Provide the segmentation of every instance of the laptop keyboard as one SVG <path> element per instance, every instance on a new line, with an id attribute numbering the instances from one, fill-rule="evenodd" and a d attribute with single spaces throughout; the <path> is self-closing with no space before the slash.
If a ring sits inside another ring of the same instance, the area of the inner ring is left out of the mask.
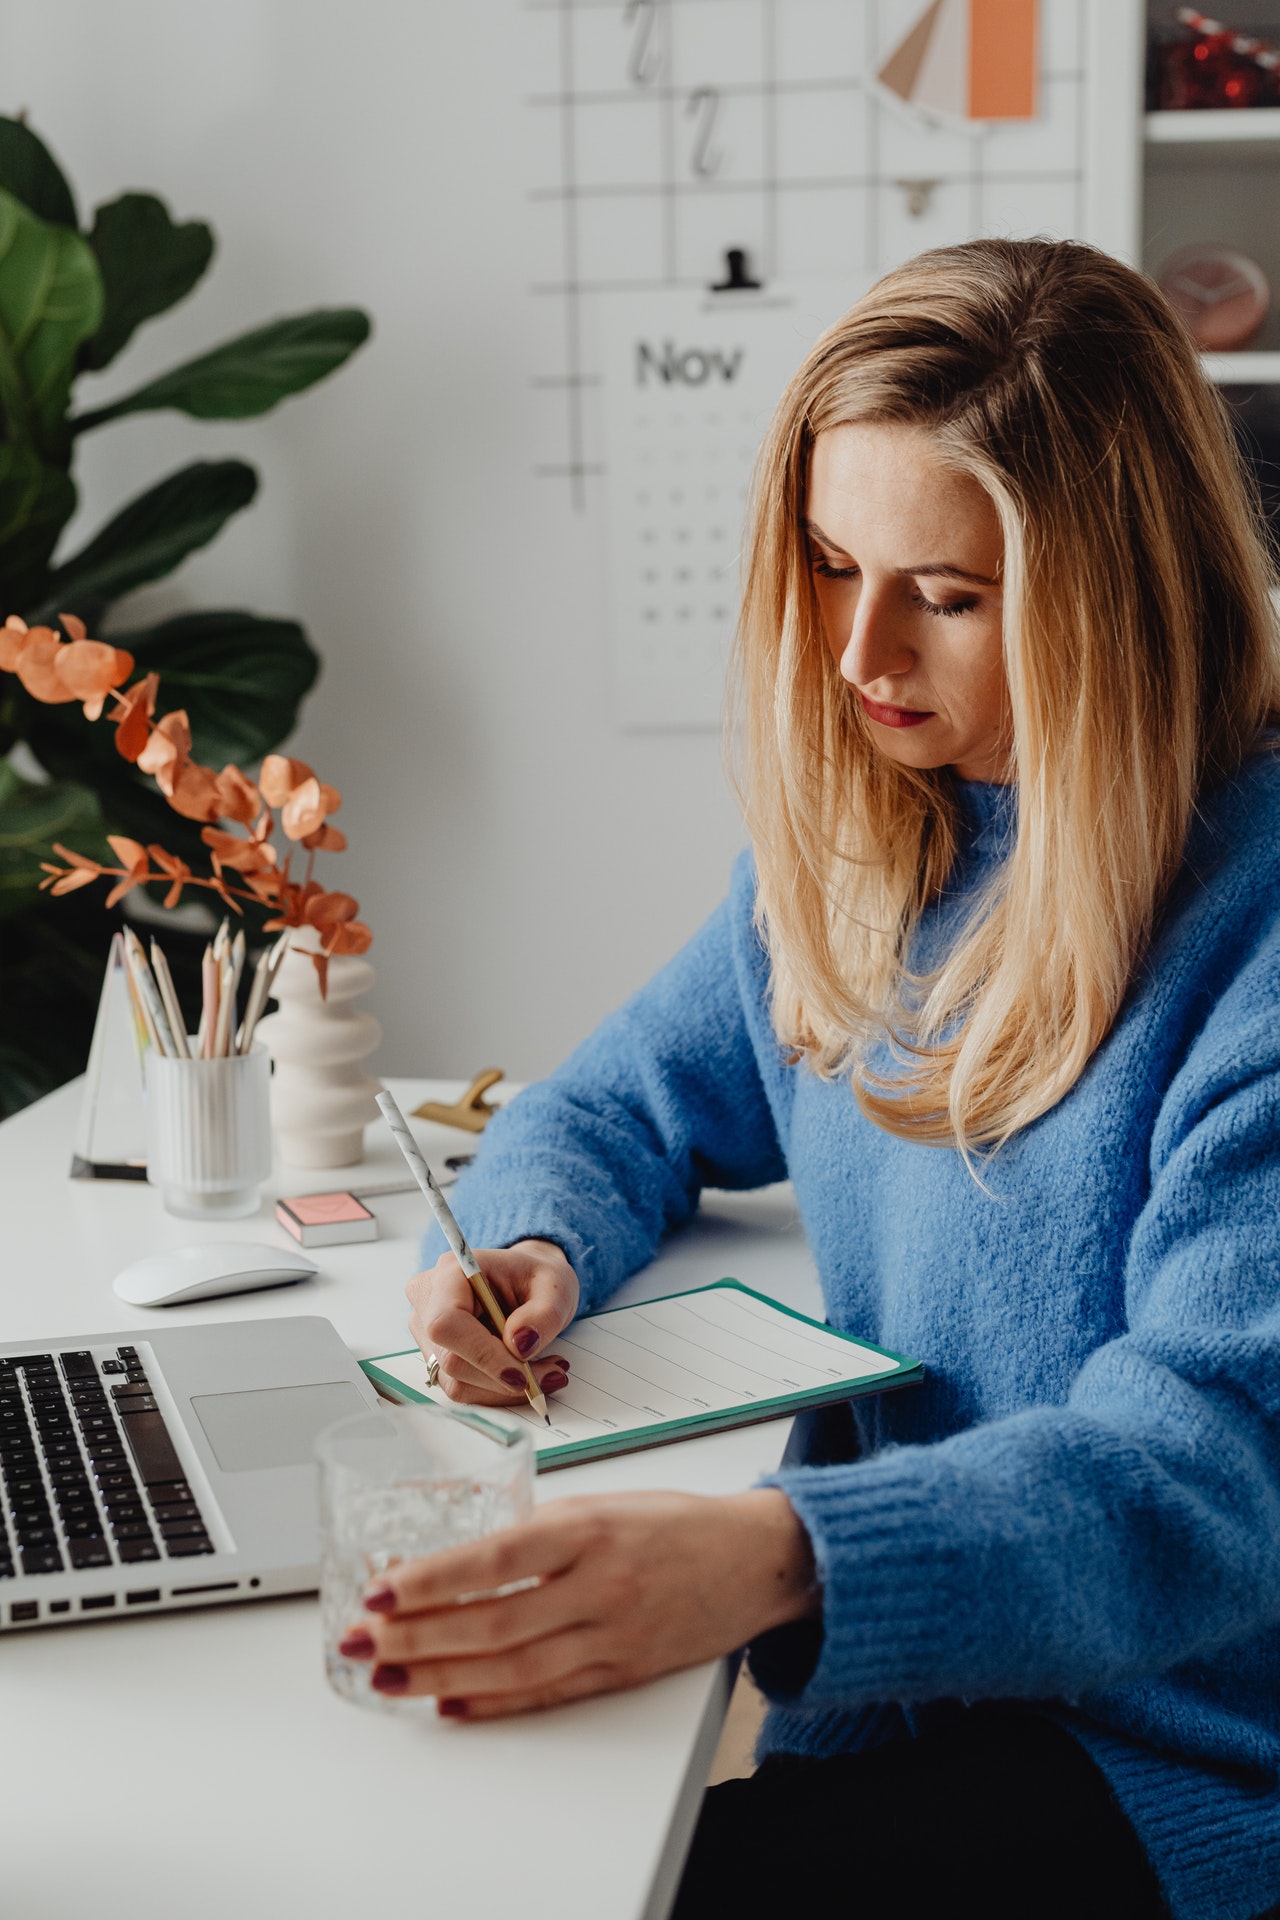
<path id="1" fill-rule="evenodd" d="M 215 1550 L 135 1347 L 127 1345 L 100 1362 L 89 1351 L 0 1357 L 0 1580 L 62 1571 L 194 1558 Z"/>

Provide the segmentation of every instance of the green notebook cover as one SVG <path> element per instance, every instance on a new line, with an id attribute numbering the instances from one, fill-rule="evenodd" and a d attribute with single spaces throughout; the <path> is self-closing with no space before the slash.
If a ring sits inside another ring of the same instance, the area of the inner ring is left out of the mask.
<path id="1" fill-rule="evenodd" d="M 492 1410 L 498 1419 L 525 1421 L 534 1435 L 539 1472 L 788 1415 L 805 1409 L 917 1383 L 925 1374 L 919 1361 L 840 1332 L 729 1278 L 711 1286 L 582 1317 L 555 1344 L 570 1360 L 570 1385 L 551 1400 L 552 1431 L 528 1409 Z M 451 1404 L 443 1393 L 425 1388 L 425 1364 L 415 1348 L 362 1361 L 363 1370 L 385 1396 L 403 1403 Z M 468 1414 L 488 1417 L 490 1410 L 468 1408 Z M 411 1380 L 421 1370 L 421 1387 Z"/>

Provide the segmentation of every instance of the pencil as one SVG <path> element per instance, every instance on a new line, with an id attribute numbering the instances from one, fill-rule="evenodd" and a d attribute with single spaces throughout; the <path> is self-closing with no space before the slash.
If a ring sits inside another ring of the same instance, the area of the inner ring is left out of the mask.
<path id="1" fill-rule="evenodd" d="M 186 1029 L 167 959 L 157 940 L 153 937 L 150 944 L 150 952 L 152 968 L 169 1022 L 178 1057 L 190 1058 L 190 1050 Z"/>
<path id="2" fill-rule="evenodd" d="M 428 1199 L 437 1220 L 494 1331 L 500 1339 L 506 1327 L 506 1315 L 474 1256 L 448 1204 L 436 1183 L 393 1096 L 384 1091 L 374 1097 L 421 1189 Z M 528 1364 L 520 1360 L 526 1383 L 526 1395 L 532 1408 L 551 1426 L 545 1398 Z"/>
<path id="3" fill-rule="evenodd" d="M 218 1009 L 219 967 L 211 946 L 206 945 L 202 961 L 202 1011 L 198 1037 L 198 1055 L 202 1058 L 212 1058 L 214 1033 L 217 1021 Z"/>
<path id="4" fill-rule="evenodd" d="M 225 1058 L 230 1052 L 235 1009 L 234 967 L 228 948 L 219 964 L 219 990 L 218 1011 L 211 1050 L 214 1058 Z"/>
<path id="5" fill-rule="evenodd" d="M 168 1057 L 177 1057 L 177 1044 L 172 1035 L 169 1022 L 139 938 L 131 928 L 125 928 L 125 942 L 127 958 L 136 981 L 156 1051 Z"/>

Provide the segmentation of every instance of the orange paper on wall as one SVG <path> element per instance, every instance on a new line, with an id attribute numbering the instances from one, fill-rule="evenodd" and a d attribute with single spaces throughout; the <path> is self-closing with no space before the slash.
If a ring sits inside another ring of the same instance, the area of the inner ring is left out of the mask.
<path id="1" fill-rule="evenodd" d="M 1039 51 L 1039 0 L 931 0 L 877 74 L 882 84 L 915 106 L 963 118 L 989 122 L 1033 118 L 1036 112 Z"/>

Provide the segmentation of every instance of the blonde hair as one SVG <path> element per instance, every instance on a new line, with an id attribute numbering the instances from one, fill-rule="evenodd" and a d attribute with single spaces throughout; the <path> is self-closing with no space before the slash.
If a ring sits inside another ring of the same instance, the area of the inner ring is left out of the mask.
<path id="1" fill-rule="evenodd" d="M 886 1131 L 923 1141 L 993 1147 L 1055 1105 L 1074 1084 L 1114 1023 L 1183 854 L 1197 796 L 1256 750 L 1280 700 L 1270 565 L 1259 518 L 1223 405 L 1203 374 L 1191 341 L 1152 283 L 1081 243 L 984 240 L 926 253 L 885 277 L 815 346 L 779 404 L 758 467 L 738 654 L 743 800 L 759 872 L 758 917 L 771 958 L 774 1021 L 780 1038 L 822 1076 L 849 1074 L 862 1110 Z M 1011 698 L 1017 833 L 994 886 L 938 971 L 915 977 L 907 962 L 916 921 L 942 888 L 957 853 L 960 823 L 953 775 L 898 766 L 876 750 L 857 695 L 841 678 L 822 636 L 803 524 L 809 457 L 817 434 L 851 421 L 923 426 L 950 462 L 986 488 L 1004 531 L 1004 657 Z M 868 1054 L 887 1038 L 893 1058 L 874 1070 Z"/>

